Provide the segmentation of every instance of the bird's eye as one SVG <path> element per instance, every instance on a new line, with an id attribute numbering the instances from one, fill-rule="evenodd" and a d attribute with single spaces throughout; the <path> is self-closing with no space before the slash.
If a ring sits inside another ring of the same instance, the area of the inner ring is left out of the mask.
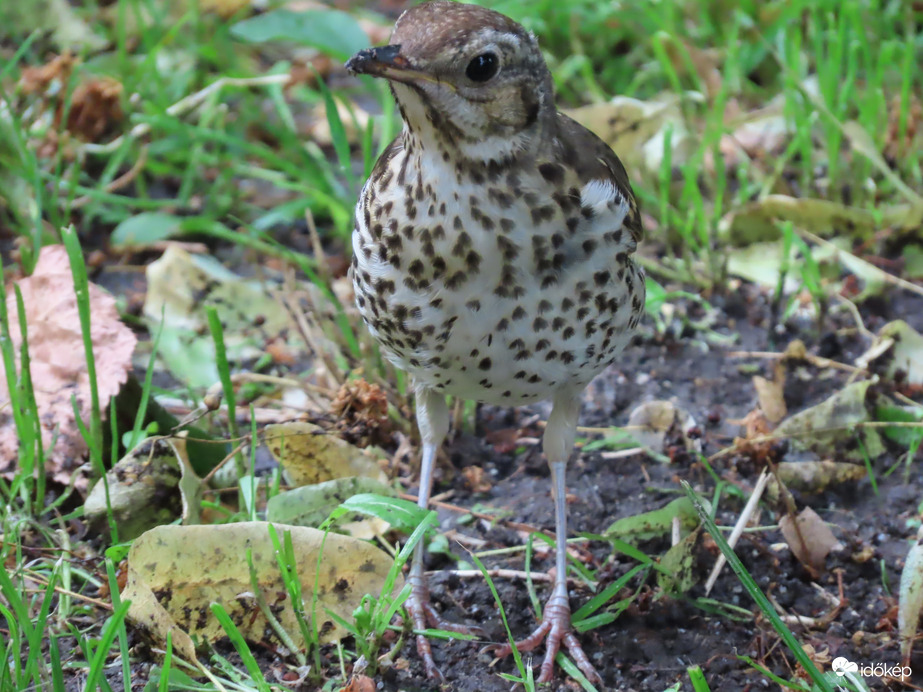
<path id="1" fill-rule="evenodd" d="M 485 82 L 492 78 L 497 72 L 499 68 L 499 61 L 497 55 L 491 52 L 487 52 L 477 56 L 471 60 L 466 69 L 466 76 L 471 80 L 475 82 Z"/>

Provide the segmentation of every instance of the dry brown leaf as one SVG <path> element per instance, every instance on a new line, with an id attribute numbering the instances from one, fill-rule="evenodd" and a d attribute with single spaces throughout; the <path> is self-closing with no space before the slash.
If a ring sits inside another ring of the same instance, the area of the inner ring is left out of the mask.
<path id="1" fill-rule="evenodd" d="M 122 84 L 111 78 L 101 78 L 83 82 L 75 88 L 70 100 L 70 106 L 67 112 L 67 130 L 86 141 L 98 142 L 108 133 L 112 132 L 124 118 L 121 103 Z M 65 111 L 65 104 L 61 102 L 56 113 L 56 124 L 60 125 Z"/>
<path id="2" fill-rule="evenodd" d="M 760 376 L 754 376 L 753 381 L 758 397 L 760 408 L 769 422 L 775 424 L 781 421 L 787 414 L 787 407 L 784 399 L 785 367 L 781 361 L 776 361 L 774 371 L 774 378 L 769 380 Z"/>
<path id="3" fill-rule="evenodd" d="M 909 93 L 910 102 L 907 111 L 904 139 L 900 138 L 900 118 L 902 111 L 902 97 L 899 93 L 892 98 L 888 112 L 888 127 L 885 142 L 884 152 L 886 157 L 893 160 L 899 159 L 909 151 L 913 151 L 913 141 L 919 132 L 923 132 L 923 104 L 915 94 Z"/>
<path id="4" fill-rule="evenodd" d="M 829 527 L 813 509 L 805 507 L 793 521 L 791 515 L 785 515 L 780 519 L 779 526 L 784 538 L 795 556 L 815 577 L 824 571 L 826 558 L 832 550 L 842 548 Z"/>
<path id="5" fill-rule="evenodd" d="M 338 391 L 330 407 L 331 412 L 338 418 L 337 428 L 347 434 L 351 440 L 362 446 L 385 443 L 391 439 L 391 423 L 388 413 L 387 395 L 379 385 L 370 383 L 360 378 L 345 382 Z"/>
<path id="6" fill-rule="evenodd" d="M 781 462 L 777 468 L 778 477 L 788 489 L 811 493 L 819 493 L 824 491 L 832 485 L 855 482 L 867 476 L 867 470 L 864 465 L 845 463 L 837 463 L 830 460 L 814 461 Z M 770 484 L 774 483 L 776 479 L 771 479 Z"/>
<path id="7" fill-rule="evenodd" d="M 89 419 L 90 386 L 72 276 L 66 252 L 62 245 L 44 246 L 32 275 L 18 282 L 25 306 L 32 379 L 38 412 L 42 422 L 42 439 L 45 450 L 49 449 L 53 437 L 57 436 L 55 446 L 46 456 L 46 468 L 57 482 L 68 483 L 74 470 L 82 464 L 87 447 L 75 423 L 71 398 L 75 397 L 84 422 Z M 137 340 L 133 332 L 120 321 L 115 300 L 109 293 L 91 283 L 89 289 L 92 340 L 100 407 L 106 413 L 109 399 L 118 393 L 131 368 L 131 356 Z M 5 374 L 0 367 L 0 473 L 14 473 L 19 443 L 10 413 L 9 392 Z M 7 288 L 7 305 L 11 326 L 19 323 L 14 291 Z M 12 339 L 17 353 L 17 369 L 21 337 L 18 328 L 13 327 Z M 86 479 L 80 479 L 77 487 L 86 488 Z"/>
<path id="8" fill-rule="evenodd" d="M 67 131 L 86 141 L 97 142 L 125 119 L 121 104 L 122 84 L 115 80 L 106 77 L 87 79 L 78 84 L 66 101 L 62 96 L 67 93 L 67 86 L 77 60 L 72 54 L 65 53 L 40 66 L 24 68 L 19 83 L 23 93 L 41 96 L 46 104 L 54 108 L 54 122 L 56 130 L 61 129 L 62 123 Z M 46 148 L 56 144 L 56 140 L 52 135 L 45 143 Z"/>
<path id="9" fill-rule="evenodd" d="M 69 79 L 74 66 L 78 60 L 69 52 L 55 57 L 46 64 L 33 67 L 24 67 L 20 76 L 19 86 L 24 94 L 46 94 L 54 83 L 56 91 L 62 91 Z"/>
<path id="10" fill-rule="evenodd" d="M 767 420 L 772 423 L 777 423 L 783 419 L 787 412 L 783 394 L 783 383 L 768 380 L 760 376 L 753 376 L 753 382 L 758 396 L 760 408 L 765 415 Z"/>
<path id="11" fill-rule="evenodd" d="M 367 676 L 359 674 L 361 675 L 354 675 L 346 686 L 340 689 L 339 692 L 373 692 L 377 689 L 375 681 Z"/>
<path id="12" fill-rule="evenodd" d="M 489 477 L 486 477 L 484 469 L 479 466 L 467 466 L 462 470 L 461 474 L 464 480 L 466 487 L 475 493 L 487 493 L 492 487 Z"/>

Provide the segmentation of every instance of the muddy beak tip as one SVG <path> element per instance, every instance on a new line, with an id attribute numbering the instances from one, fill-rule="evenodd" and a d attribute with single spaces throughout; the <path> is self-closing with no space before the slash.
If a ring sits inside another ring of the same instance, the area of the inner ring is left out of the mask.
<path id="1" fill-rule="evenodd" d="M 408 61 L 400 54 L 400 45 L 389 45 L 361 50 L 348 60 L 345 64 L 345 68 L 352 74 L 368 74 L 374 76 L 381 75 L 388 69 L 407 69 L 409 65 Z"/>

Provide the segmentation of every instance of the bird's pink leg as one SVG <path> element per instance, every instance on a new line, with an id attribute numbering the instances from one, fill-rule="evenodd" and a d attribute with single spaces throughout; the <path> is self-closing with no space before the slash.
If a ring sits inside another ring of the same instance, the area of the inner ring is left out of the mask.
<path id="1" fill-rule="evenodd" d="M 429 390 L 417 390 L 416 399 L 417 420 L 423 445 L 418 506 L 427 508 L 431 492 L 436 453 L 444 440 L 449 428 L 449 414 L 444 397 Z M 429 591 L 423 569 L 424 544 L 422 540 L 416 545 L 408 580 L 411 585 L 411 593 L 406 602 L 406 606 L 415 630 L 422 631 L 430 627 L 465 634 L 483 634 L 479 627 L 461 625 L 447 621 L 435 610 L 430 602 Z M 422 659 L 427 677 L 444 679 L 434 661 L 429 640 L 422 634 L 417 634 L 416 639 L 418 653 Z"/>
<path id="2" fill-rule="evenodd" d="M 544 641 L 546 650 L 537 682 L 550 682 L 553 677 L 555 657 L 563 644 L 573 658 L 578 667 L 591 682 L 601 683 L 601 678 L 587 657 L 571 627 L 571 615 L 566 580 L 567 558 L 566 544 L 567 528 L 566 485 L 565 481 L 566 461 L 573 448 L 579 403 L 576 397 L 556 397 L 544 436 L 544 448 L 551 469 L 552 487 L 555 509 L 556 543 L 556 571 L 553 593 L 544 608 L 542 622 L 530 635 L 514 644 L 519 651 L 532 651 Z M 508 644 L 494 648 L 497 658 L 512 654 L 512 647 Z"/>

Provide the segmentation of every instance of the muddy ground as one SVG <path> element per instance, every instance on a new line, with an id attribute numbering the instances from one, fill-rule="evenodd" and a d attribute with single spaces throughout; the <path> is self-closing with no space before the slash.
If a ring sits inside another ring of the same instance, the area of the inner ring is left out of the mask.
<path id="1" fill-rule="evenodd" d="M 915 530 L 906 525 L 920 503 L 919 468 L 912 465 L 910 478 L 899 471 L 883 479 L 880 474 L 897 458 L 890 453 L 875 463 L 880 493 L 876 497 L 868 479 L 809 495 L 796 495 L 800 506 L 809 505 L 831 524 L 843 548 L 827 557 L 827 571 L 815 580 L 787 548 L 777 549 L 783 539 L 779 531 L 744 534 L 737 552 L 756 580 L 788 613 L 820 619 L 833 608 L 817 587 L 835 596 L 842 582 L 846 604 L 830 624 L 820 629 L 793 628 L 800 640 L 813 647 L 820 670 L 827 671 L 833 658 L 843 656 L 854 662 L 899 665 L 895 603 L 903 561 Z M 691 689 L 686 667 L 698 664 L 713 690 L 771 689 L 776 686 L 736 656 L 747 656 L 789 681 L 798 675 L 790 654 L 761 615 L 743 622 L 703 611 L 691 601 L 705 592 L 700 582 L 685 599 L 657 598 L 652 583 L 643 587 L 641 597 L 612 624 L 582 635 L 581 641 L 609 690 L 660 692 L 682 680 L 681 689 Z M 704 348 L 698 334 L 679 339 L 657 337 L 650 332 L 628 349 L 622 359 L 590 385 L 581 419 L 583 426 L 624 425 L 631 408 L 648 399 L 668 399 L 687 409 L 701 426 L 706 456 L 727 447 L 740 431 L 738 421 L 757 405 L 750 372 L 741 373 L 743 363 L 758 363 L 762 373 L 770 377 L 772 361 L 729 358 L 725 349 Z M 433 493 L 451 492 L 450 502 L 466 508 L 479 504 L 511 521 L 553 530 L 548 471 L 536 447 L 516 456 L 501 453 L 483 439 L 490 431 L 510 428 L 548 409 L 538 406 L 511 411 L 486 407 L 481 410 L 477 435 L 460 435 L 447 448 L 454 469 L 443 467 Z M 572 460 L 568 476 L 570 532 L 600 533 L 616 519 L 660 507 L 676 497 L 682 479 L 710 498 L 715 483 L 695 457 L 679 454 L 669 465 L 640 455 L 608 462 L 590 451 Z M 808 350 L 849 364 L 865 350 L 866 342 L 852 334 L 845 320 L 819 334 L 811 322 L 796 322 L 774 330 L 774 345 L 767 337 L 769 310 L 763 298 L 748 289 L 746 297 L 720 302 L 719 332 L 741 335 L 733 350 L 780 351 L 795 337 L 807 342 Z M 485 581 L 436 573 L 431 580 L 433 602 L 452 620 L 483 624 L 494 643 L 507 640 L 498 611 Z M 484 643 L 434 642 L 435 656 L 452 690 L 460 692 L 504 692 L 511 687 L 496 672 L 516 672 L 511 658 L 491 666 L 491 656 L 478 654 Z M 805 368 L 803 379 L 792 380 L 785 393 L 790 413 L 820 402 L 847 382 L 848 373 Z M 525 636 L 536 624 L 524 583 L 498 579 L 496 583 L 515 636 Z M 864 311 L 866 326 L 873 330 L 890 319 L 901 318 L 923 327 L 923 299 L 895 296 Z M 442 527 L 487 541 L 484 549 L 522 544 L 515 531 L 483 522 L 458 524 L 456 513 L 442 512 Z M 435 690 L 436 686 L 425 678 L 411 646 L 404 662 L 380 676 L 382 690 Z M 581 552 L 592 567 L 604 565 L 600 590 L 637 564 L 597 541 Z M 714 461 L 715 472 L 749 492 L 760 470 L 751 459 L 733 454 Z M 759 613 L 732 570 L 725 569 L 711 597 Z M 482 465 L 492 485 L 486 492 L 471 493 L 458 470 L 473 464 Z M 733 525 L 743 502 L 726 496 L 718 513 L 719 523 Z M 523 570 L 522 552 L 507 558 L 484 560 L 488 567 Z M 431 571 L 454 568 L 445 555 L 430 555 L 427 565 Z M 892 680 L 871 680 L 872 689 L 917 689 Z M 923 685 L 923 655 L 914 657 L 912 683 Z M 648 555 L 661 555 L 668 546 L 664 540 L 641 544 Z M 572 609 L 579 608 L 592 594 L 577 587 L 571 594 Z M 554 555 L 548 554 L 533 563 L 534 571 L 551 568 Z M 708 554 L 699 566 L 703 583 L 715 559 Z M 553 689 L 578 689 L 559 672 Z M 538 585 L 539 597 L 544 601 L 551 587 Z M 464 559 L 465 550 L 456 545 L 454 552 Z M 763 524 L 776 522 L 764 513 Z M 624 597 L 639 586 L 631 583 Z"/>

